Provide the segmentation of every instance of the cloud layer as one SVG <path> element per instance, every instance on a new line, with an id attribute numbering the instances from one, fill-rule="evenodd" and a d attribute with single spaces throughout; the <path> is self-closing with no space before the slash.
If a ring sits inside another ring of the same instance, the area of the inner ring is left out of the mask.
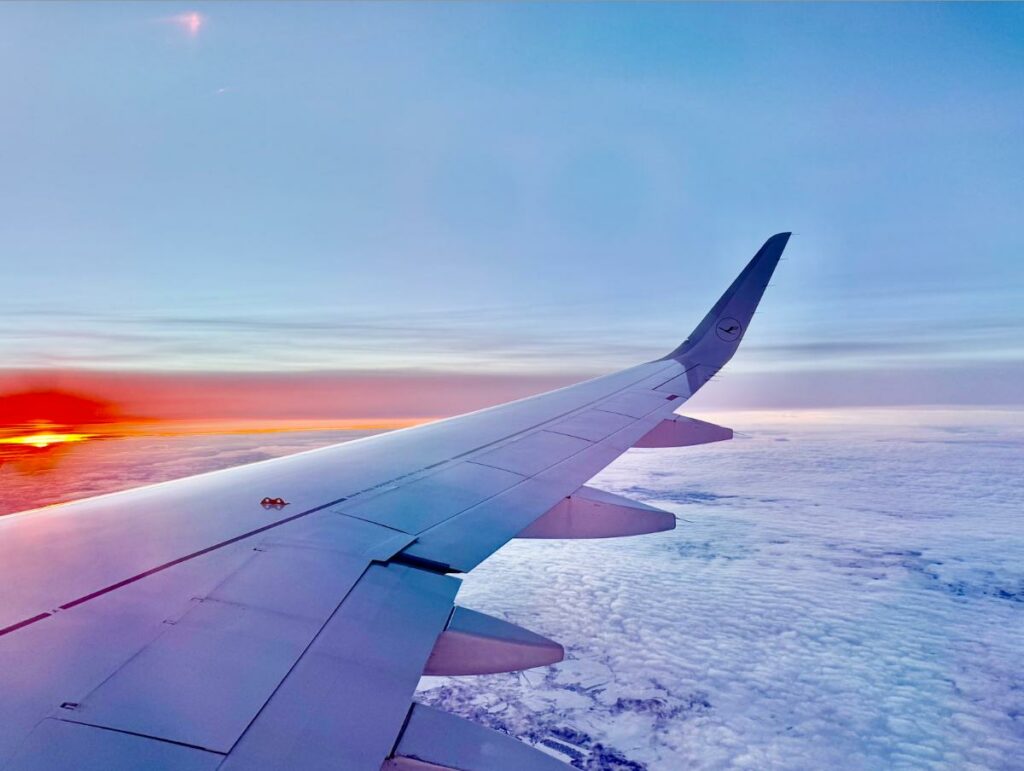
<path id="1" fill-rule="evenodd" d="M 1019 416 L 977 419 L 945 413 L 918 413 L 910 417 L 848 413 L 795 422 L 763 423 L 748 437 L 706 449 L 632 452 L 595 480 L 596 485 L 669 508 L 681 518 L 675 532 L 616 542 L 512 543 L 467 578 L 459 602 L 527 626 L 567 645 L 568 661 L 542 672 L 424 682 L 421 698 L 534 742 L 567 746 L 581 767 L 606 769 L 817 768 L 1013 768 L 1024 750 L 1024 681 L 1018 667 L 1024 624 L 1024 529 L 1019 514 L 1024 429 Z"/>

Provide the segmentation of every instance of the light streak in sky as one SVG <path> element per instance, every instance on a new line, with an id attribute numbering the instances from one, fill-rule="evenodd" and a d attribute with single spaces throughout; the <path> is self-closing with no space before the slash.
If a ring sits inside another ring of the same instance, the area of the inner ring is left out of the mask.
<path id="1" fill-rule="evenodd" d="M 185 31 L 189 37 L 196 38 L 206 22 L 206 17 L 195 11 L 190 11 L 172 17 L 168 20 L 173 23 Z"/>

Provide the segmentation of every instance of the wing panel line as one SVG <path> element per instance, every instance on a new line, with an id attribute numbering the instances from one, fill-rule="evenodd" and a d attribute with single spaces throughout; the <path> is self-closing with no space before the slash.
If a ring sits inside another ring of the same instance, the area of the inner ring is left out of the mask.
<path id="1" fill-rule="evenodd" d="M 194 552 L 167 562 L 60 605 L 56 610 L 40 614 L 0 629 L 0 636 L 4 635 L 49 617 L 59 610 L 68 610 L 98 597 L 174 566 L 291 522 L 344 501 L 346 497 L 312 508 Z"/>
<path id="2" fill-rule="evenodd" d="M 161 737 L 108 726 L 100 725 L 79 720 L 74 720 L 62 717 L 55 718 L 62 722 L 114 733 L 118 733 L 133 736 L 140 738 L 200 751 L 214 755 L 218 755 L 222 757 L 226 757 L 226 753 L 221 752 L 205 747 L 184 742 Z"/>
<path id="3" fill-rule="evenodd" d="M 463 458 L 490 447 L 514 440 L 521 436 L 544 426 L 549 423 L 562 419 L 577 412 L 582 411 L 619 394 L 624 391 L 633 387 L 651 377 L 653 375 L 646 375 L 625 385 L 611 393 L 603 395 L 583 404 L 578 405 L 558 415 L 549 417 L 542 421 L 522 430 L 456 455 L 449 459 L 451 461 Z"/>

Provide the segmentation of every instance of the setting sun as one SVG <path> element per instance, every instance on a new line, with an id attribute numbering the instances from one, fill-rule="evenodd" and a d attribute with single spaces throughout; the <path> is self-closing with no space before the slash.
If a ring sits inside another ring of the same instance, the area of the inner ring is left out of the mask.
<path id="1" fill-rule="evenodd" d="M 0 460 L 26 453 L 33 454 L 29 448 L 41 449 L 81 442 L 109 434 L 117 412 L 110 401 L 52 388 L 32 388 L 11 392 L 0 392 L 0 448 L 6 447 Z"/>
<path id="2" fill-rule="evenodd" d="M 80 442 L 90 438 L 90 434 L 72 433 L 51 433 L 46 432 L 10 437 L 0 437 L 0 444 L 24 445 L 39 448 L 44 448 L 56 444 Z"/>

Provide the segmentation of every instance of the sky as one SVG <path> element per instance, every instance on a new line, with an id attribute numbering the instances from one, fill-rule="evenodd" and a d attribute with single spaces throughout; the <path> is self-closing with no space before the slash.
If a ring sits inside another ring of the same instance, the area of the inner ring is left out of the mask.
<path id="1" fill-rule="evenodd" d="M 268 3 L 195 5 L 112 3 L 0 4 L 0 287 L 0 392 L 44 381 L 91 393 L 98 380 L 123 384 L 102 394 L 115 400 L 137 391 L 140 376 L 176 398 L 184 381 L 196 404 L 166 408 L 208 417 L 225 408 L 218 383 L 277 404 L 252 415 L 283 418 L 303 409 L 329 418 L 380 414 L 379 381 L 398 389 L 394 417 L 438 416 L 540 390 L 663 355 L 684 337 L 767 236 L 786 229 L 796 232 L 740 355 L 700 404 L 718 408 L 926 404 L 1019 405 L 1024 397 L 1024 228 L 1024 5 L 809 5 Z M 297 397 L 311 375 L 337 386 L 336 397 Z"/>

